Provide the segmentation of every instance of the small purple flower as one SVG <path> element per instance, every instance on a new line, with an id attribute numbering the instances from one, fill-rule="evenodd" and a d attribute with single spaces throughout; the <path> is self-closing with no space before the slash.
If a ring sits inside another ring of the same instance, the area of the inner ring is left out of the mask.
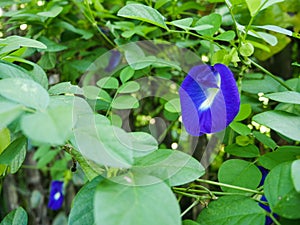
<path id="1" fill-rule="evenodd" d="M 179 92 L 182 114 L 183 123 L 188 133 L 194 136 L 199 136 L 208 133 L 213 133 L 218 132 L 226 128 L 233 120 L 239 111 L 240 103 L 240 99 L 238 89 L 233 75 L 229 68 L 222 64 L 215 64 L 214 66 L 202 65 L 194 66 L 189 72 L 187 76 L 182 83 Z"/>
<path id="2" fill-rule="evenodd" d="M 59 210 L 62 206 L 64 197 L 63 194 L 63 182 L 61 181 L 52 181 L 51 184 L 50 190 L 50 194 L 49 198 L 48 207 L 53 210 Z"/>
<path id="3" fill-rule="evenodd" d="M 120 63 L 121 59 L 121 53 L 117 50 L 113 50 L 110 52 L 111 54 L 108 65 L 106 66 L 105 71 L 106 72 L 112 72 L 117 66 Z"/>

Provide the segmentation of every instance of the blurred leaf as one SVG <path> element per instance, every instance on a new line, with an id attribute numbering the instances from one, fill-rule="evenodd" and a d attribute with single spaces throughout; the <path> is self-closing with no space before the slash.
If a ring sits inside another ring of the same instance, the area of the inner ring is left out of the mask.
<path id="1" fill-rule="evenodd" d="M 9 129 L 6 128 L 0 129 L 0 156 L 2 153 L 10 143 L 11 142 L 11 138 Z"/>
<path id="2" fill-rule="evenodd" d="M 55 5 L 48 11 L 42 12 L 37 13 L 37 15 L 45 17 L 52 17 L 52 18 L 57 16 L 62 12 L 63 8 L 64 7 L 62 7 Z"/>
<path id="3" fill-rule="evenodd" d="M 252 189 L 256 189 L 259 184 L 262 177 L 261 173 L 259 170 L 253 163 L 238 159 L 232 159 L 225 161 L 221 166 L 218 173 L 218 180 L 222 183 L 233 185 L 246 188 Z M 230 187 L 221 187 L 223 191 L 227 192 L 244 193 L 243 191 L 229 188 Z"/>
<path id="4" fill-rule="evenodd" d="M 72 25 L 71 24 L 64 21 L 61 21 L 55 24 L 55 25 L 59 27 L 60 28 L 62 28 L 75 33 L 83 36 L 81 37 L 86 40 L 91 38 L 93 35 L 93 33 L 87 30 L 83 30 L 83 29 L 76 28 Z"/>
<path id="5" fill-rule="evenodd" d="M 277 81 L 272 78 L 268 76 L 265 76 L 261 74 L 248 74 L 246 78 L 247 79 L 243 79 L 242 84 L 242 90 L 246 92 L 254 94 L 263 93 L 277 92 L 280 86 L 280 85 Z"/>
<path id="6" fill-rule="evenodd" d="M 295 104 L 300 104 L 300 94 L 299 92 L 291 91 L 283 91 L 285 92 L 281 92 L 273 93 L 265 95 L 265 97 L 269 98 L 275 101 L 288 103 Z"/>
<path id="7" fill-rule="evenodd" d="M 291 166 L 292 182 L 293 180 L 294 187 L 299 194 L 300 192 L 300 159 L 293 161 L 292 165 Z"/>
<path id="8" fill-rule="evenodd" d="M 244 225 L 265 224 L 265 212 L 253 199 L 241 196 L 221 196 L 217 200 L 210 202 L 208 207 L 204 208 L 197 218 L 197 222 L 201 225 L 235 225 L 235 224 Z"/>
<path id="9" fill-rule="evenodd" d="M 52 95 L 69 94 L 83 94 L 83 90 L 78 86 L 77 85 L 73 85 L 69 82 L 62 82 L 50 87 L 50 89 L 48 91 L 49 94 Z"/>
<path id="10" fill-rule="evenodd" d="M 60 44 L 57 43 L 51 40 L 44 36 L 43 36 L 38 39 L 38 40 L 43 43 L 47 46 L 47 49 L 44 51 L 51 52 L 57 52 L 62 51 L 68 48 L 67 46 Z"/>
<path id="11" fill-rule="evenodd" d="M 260 7 L 261 3 L 261 0 L 245 0 L 247 4 L 249 10 L 252 17 L 255 16 L 255 15 L 258 11 Z"/>
<path id="12" fill-rule="evenodd" d="M 172 113 L 180 113 L 181 111 L 180 102 L 179 98 L 174 98 L 176 99 L 172 99 L 165 104 L 164 107 L 166 110 Z"/>
<path id="13" fill-rule="evenodd" d="M 164 21 L 164 17 L 155 9 L 151 8 L 151 7 L 140 4 L 128 4 L 119 10 L 117 15 L 122 17 L 140 20 L 145 22 L 150 23 L 163 28 L 166 29 L 168 29 Z"/>
<path id="14" fill-rule="evenodd" d="M 22 105 L 18 104 L 5 100 L 0 100 L 0 129 L 1 129 L 7 126 L 16 119 L 24 112 L 24 108 Z"/>
<path id="15" fill-rule="evenodd" d="M 15 140 L 7 146 L 7 148 L 1 153 L 0 158 L 0 164 L 10 165 L 17 156 L 17 155 L 21 153 L 23 148 L 26 143 L 27 139 L 23 136 Z"/>
<path id="16" fill-rule="evenodd" d="M 49 102 L 49 96 L 46 90 L 39 84 L 34 81 L 27 79 L 19 78 L 6 78 L 8 79 L 4 79 L 0 80 L 0 95 L 8 99 L 32 108 L 37 109 L 39 110 L 44 109 L 48 106 Z"/>
<path id="17" fill-rule="evenodd" d="M 281 164 L 280 164 L 271 170 L 267 176 L 264 185 L 264 192 L 267 199 L 273 212 L 283 217 L 290 219 L 300 219 L 299 210 L 300 212 L 300 193 L 297 192 L 294 187 L 291 175 L 291 168 L 292 162 L 286 162 Z"/>
<path id="18" fill-rule="evenodd" d="M 276 166 L 284 162 L 296 160 L 300 155 L 300 148 L 297 146 L 281 146 L 283 147 L 279 147 L 276 151 L 264 154 L 265 155 L 260 156 L 259 161 L 265 168 L 270 170 L 274 168 Z"/>
<path id="19" fill-rule="evenodd" d="M 107 89 L 117 89 L 119 87 L 119 83 L 117 79 L 114 77 L 104 77 L 97 81 L 97 85 L 102 88 Z"/>
<path id="20" fill-rule="evenodd" d="M 277 111 L 273 110 L 274 111 L 269 111 L 258 114 L 253 117 L 253 120 L 258 123 L 268 127 L 282 134 L 291 139 L 300 141 L 300 117 L 296 115 L 289 113 L 281 111 Z"/>
<path id="21" fill-rule="evenodd" d="M 94 217 L 94 210 L 97 210 L 97 208 L 94 208 L 94 196 L 96 189 L 97 185 L 103 180 L 103 177 L 99 176 L 98 176 L 91 181 L 84 185 L 77 194 L 74 199 L 73 202 L 69 217 L 68 225 L 76 225 L 89 224 L 93 225 L 95 224 Z"/>
<path id="22" fill-rule="evenodd" d="M 157 177 L 165 181 L 168 185 L 172 186 L 176 186 L 184 184 L 192 181 L 202 176 L 205 172 L 205 170 L 201 164 L 195 159 L 189 155 L 182 152 L 176 150 L 164 149 L 160 149 L 144 157 L 137 158 L 132 169 L 133 173 L 145 174 Z"/>
<path id="23" fill-rule="evenodd" d="M 226 152 L 232 155 L 247 158 L 252 158 L 260 156 L 259 150 L 255 145 L 251 144 L 250 144 L 246 146 L 240 146 L 236 144 L 232 144 L 225 147 L 225 152 Z"/>
<path id="24" fill-rule="evenodd" d="M 200 224 L 192 220 L 184 220 L 183 223 L 183 225 L 198 225 Z"/>
<path id="25" fill-rule="evenodd" d="M 293 34 L 293 32 L 289 30 L 283 28 L 275 25 L 264 25 L 262 26 L 254 26 L 254 27 L 263 29 L 272 31 L 280 33 L 285 35 L 292 36 Z M 270 2 L 269 0 L 268 2 Z"/>
<path id="26" fill-rule="evenodd" d="M 131 93 L 136 92 L 140 90 L 140 86 L 138 82 L 132 81 L 128 81 L 130 82 L 125 83 L 119 87 L 118 92 L 121 93 Z"/>
<path id="27" fill-rule="evenodd" d="M 52 52 L 45 52 L 37 63 L 44 69 L 46 70 L 53 69 L 55 67 L 56 63 L 56 54 Z"/>
<path id="28" fill-rule="evenodd" d="M 27 225 L 28 223 L 28 217 L 26 212 L 22 207 L 18 207 L 18 208 L 12 211 L 7 215 L 5 217 L 1 222 L 0 225 Z"/>
<path id="29" fill-rule="evenodd" d="M 121 95 L 117 97 L 112 101 L 111 107 L 115 109 L 127 109 L 138 108 L 139 106 L 139 100 L 134 97 L 130 95 Z"/>
<path id="30" fill-rule="evenodd" d="M 0 61 L 0 78 L 19 78 L 32 79 L 29 75 L 27 71 L 23 68 L 12 63 L 1 60 Z"/>
<path id="31" fill-rule="evenodd" d="M 94 217 L 97 225 L 130 225 L 134 224 L 145 225 L 150 225 L 157 224 L 158 220 L 160 224 L 169 225 L 181 225 L 180 210 L 177 201 L 173 193 L 165 183 L 156 178 L 149 176 L 137 176 L 131 177 L 124 175 L 118 178 L 120 180 L 114 179 L 113 181 L 107 180 L 102 181 L 98 186 L 95 194 L 94 205 L 95 210 Z"/>
<path id="32" fill-rule="evenodd" d="M 73 116 L 73 105 L 65 105 L 63 106 L 57 106 L 43 111 L 39 111 L 33 114 L 23 115 L 21 122 L 21 128 L 25 135 L 29 138 L 39 143 L 54 145 L 61 145 L 65 143 L 70 137 L 72 132 Z"/>
<path id="33" fill-rule="evenodd" d="M 132 132 L 128 133 L 129 137 L 127 138 L 131 139 L 131 145 L 129 146 L 133 151 L 134 158 L 135 157 L 141 157 L 149 154 L 154 151 L 158 149 L 158 144 L 156 139 L 151 135 L 147 133 L 143 132 Z"/>

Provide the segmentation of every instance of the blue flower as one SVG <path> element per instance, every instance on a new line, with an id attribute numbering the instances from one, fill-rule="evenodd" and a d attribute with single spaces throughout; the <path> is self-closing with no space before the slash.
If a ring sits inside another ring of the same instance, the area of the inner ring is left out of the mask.
<path id="1" fill-rule="evenodd" d="M 187 76 L 182 83 L 179 92 L 180 100 L 181 104 L 182 118 L 185 128 L 190 135 L 199 136 L 203 134 L 219 132 L 227 127 L 233 120 L 239 111 L 240 103 L 240 99 L 238 89 L 233 75 L 229 68 L 222 64 L 215 64 L 214 66 L 204 65 L 199 65 L 192 67 Z"/>
<path id="2" fill-rule="evenodd" d="M 105 71 L 108 72 L 112 72 L 117 66 L 120 63 L 121 59 L 121 53 L 117 50 L 113 50 L 110 52 L 111 54 L 108 65 L 106 66 Z"/>
<path id="3" fill-rule="evenodd" d="M 49 198 L 48 207 L 53 210 L 57 210 L 61 208 L 63 203 L 64 196 L 63 195 L 63 182 L 61 181 L 52 181 L 51 183 L 50 194 Z"/>
<path id="4" fill-rule="evenodd" d="M 260 170 L 262 174 L 262 178 L 259 186 L 265 185 L 264 184 L 265 179 L 269 172 L 270 171 L 264 168 L 265 167 L 258 166 L 258 167 Z M 263 204 L 264 203 L 259 203 L 260 208 L 261 207 L 269 213 L 271 213 L 271 209 L 270 209 L 269 205 Z M 271 225 L 273 223 L 272 219 L 268 216 L 266 216 L 265 225 Z M 265 202 L 268 203 L 268 202 L 265 196 L 263 195 L 260 200 Z M 275 218 L 279 219 L 278 218 L 280 217 L 276 214 L 273 214 Z"/>

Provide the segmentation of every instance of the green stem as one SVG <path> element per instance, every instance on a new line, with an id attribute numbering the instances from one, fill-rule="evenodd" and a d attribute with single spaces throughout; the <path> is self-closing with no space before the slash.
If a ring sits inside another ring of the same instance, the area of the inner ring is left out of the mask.
<path id="1" fill-rule="evenodd" d="M 201 190 L 185 188 L 173 188 L 174 191 L 189 192 L 200 194 L 207 194 L 212 193 L 215 197 L 215 195 L 228 196 L 236 195 L 247 196 L 250 194 L 246 193 L 238 193 L 226 192 L 210 191 L 209 192 L 205 190 Z M 195 186 L 197 186 L 196 184 Z"/>
<path id="2" fill-rule="evenodd" d="M 294 90 L 287 85 L 279 78 L 271 73 L 266 69 L 252 60 L 250 59 L 248 59 L 251 63 L 252 64 L 258 68 L 269 76 L 271 77 L 279 83 L 288 90 L 291 91 L 292 91 Z"/>
<path id="3" fill-rule="evenodd" d="M 255 190 L 241 187 L 227 184 L 222 183 L 208 180 L 198 179 L 196 180 L 199 182 L 206 183 L 208 184 L 215 185 L 223 187 L 227 187 L 232 189 L 239 190 L 252 193 L 257 194 L 263 195 L 262 194 L 264 193 L 256 190 Z"/>
<path id="4" fill-rule="evenodd" d="M 180 216 L 182 217 L 189 211 L 194 207 L 199 204 L 199 200 L 194 201 L 184 212 L 182 212 Z"/>
<path id="5" fill-rule="evenodd" d="M 276 225 L 281 225 L 279 221 L 276 219 L 272 213 L 270 213 L 269 216 L 273 221 Z"/>

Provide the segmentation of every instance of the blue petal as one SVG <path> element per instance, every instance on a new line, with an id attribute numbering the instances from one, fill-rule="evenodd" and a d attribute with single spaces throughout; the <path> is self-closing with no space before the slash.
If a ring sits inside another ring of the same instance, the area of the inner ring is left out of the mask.
<path id="1" fill-rule="evenodd" d="M 106 72 L 110 72 L 114 70 L 120 62 L 121 60 L 121 54 L 120 52 L 116 50 L 112 50 L 111 53 L 110 60 L 109 58 L 109 63 L 105 69 Z"/>
<path id="2" fill-rule="evenodd" d="M 57 210 L 61 208 L 63 203 L 64 196 L 63 195 L 63 182 L 61 181 L 52 181 L 51 184 L 50 193 L 49 198 L 48 207 L 53 210 Z"/>
<path id="3" fill-rule="evenodd" d="M 183 123 L 188 133 L 194 136 L 199 136 L 205 133 L 214 133 L 225 129 L 237 114 L 239 110 L 240 100 L 238 91 L 234 77 L 231 71 L 224 64 L 217 64 L 213 67 L 206 65 L 199 65 L 194 67 L 189 71 L 188 75 L 184 80 L 179 90 L 181 105 Z"/>
<path id="4" fill-rule="evenodd" d="M 261 166 L 258 166 L 258 167 L 262 174 L 262 178 L 259 185 L 260 186 L 264 185 L 264 183 L 265 179 L 269 172 L 270 171 Z"/>

